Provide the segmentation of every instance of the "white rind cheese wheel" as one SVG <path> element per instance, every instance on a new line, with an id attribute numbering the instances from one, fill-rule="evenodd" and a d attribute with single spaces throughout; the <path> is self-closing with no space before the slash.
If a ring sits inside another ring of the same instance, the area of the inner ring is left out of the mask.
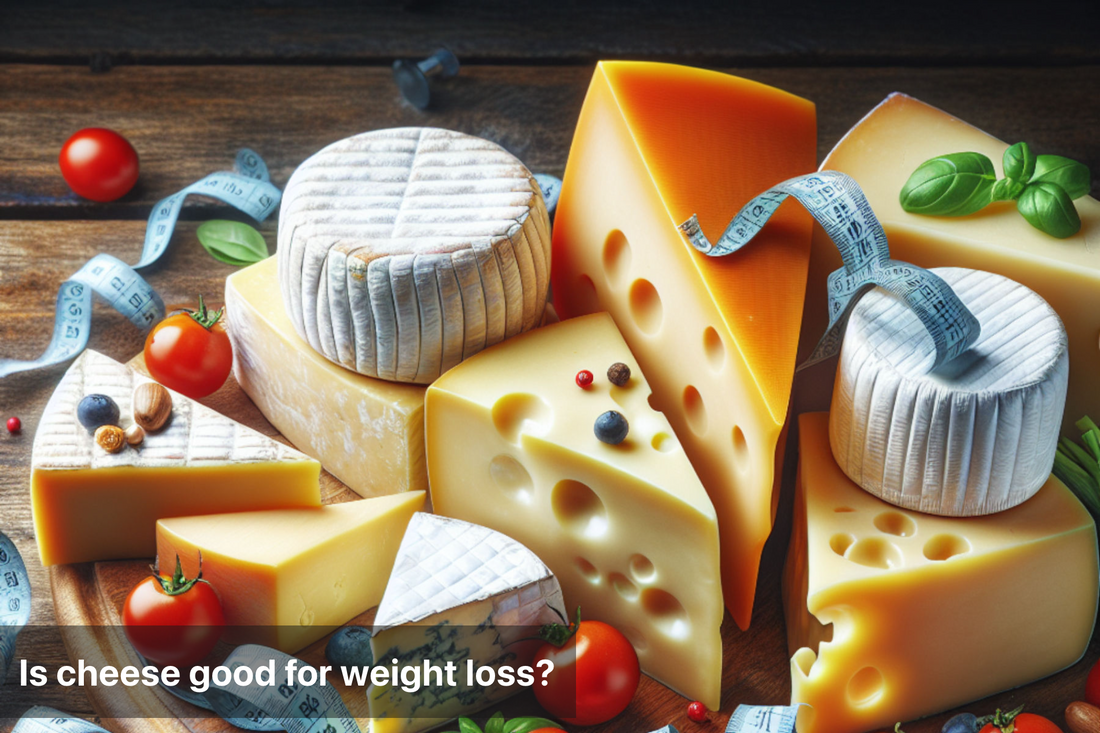
<path id="1" fill-rule="evenodd" d="M 881 499 L 908 509 L 948 516 L 981 516 L 1013 507 L 1029 499 L 1047 480 L 1053 464 L 1067 392 L 1068 374 L 1068 340 L 1060 318 L 1041 297 L 1022 285 L 996 274 L 960 268 L 935 268 L 935 272 L 947 282 L 979 320 L 983 332 L 974 346 L 959 358 L 930 373 L 935 354 L 933 343 L 914 313 L 888 292 L 876 287 L 854 309 L 846 331 L 830 413 L 830 444 L 839 466 L 854 482 Z"/>
<path id="2" fill-rule="evenodd" d="M 494 143 L 464 134 L 433 128 L 399 128 L 362 134 L 333 143 L 304 162 L 292 176 L 283 195 L 278 232 L 278 271 L 285 306 L 298 334 L 326 358 L 358 373 L 394 381 L 428 384 L 452 366 L 487 347 L 538 325 L 544 311 L 550 272 L 550 225 L 539 185 L 521 161 Z"/>

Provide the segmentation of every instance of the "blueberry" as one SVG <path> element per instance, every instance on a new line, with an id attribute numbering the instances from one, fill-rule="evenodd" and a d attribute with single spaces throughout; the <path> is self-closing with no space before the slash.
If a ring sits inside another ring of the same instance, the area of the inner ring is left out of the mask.
<path id="1" fill-rule="evenodd" d="M 626 439 L 629 429 L 629 425 L 625 417 L 617 411 L 607 411 L 599 416 L 595 421 L 594 430 L 595 436 L 602 442 L 613 445 L 618 445 Z"/>
<path id="2" fill-rule="evenodd" d="M 80 423 L 89 431 L 93 431 L 102 425 L 118 425 L 120 414 L 119 406 L 111 397 L 101 394 L 88 394 L 78 403 L 77 416 Z"/>
<path id="3" fill-rule="evenodd" d="M 953 717 L 946 722 L 942 729 L 942 733 L 978 733 L 980 727 L 976 716 L 970 713 L 962 713 Z"/>
<path id="4" fill-rule="evenodd" d="M 373 656 L 370 644 L 371 634 L 367 628 L 360 626 L 346 626 L 336 631 L 331 638 L 326 646 L 325 653 L 327 659 L 332 665 L 347 667 L 370 667 L 373 663 Z"/>

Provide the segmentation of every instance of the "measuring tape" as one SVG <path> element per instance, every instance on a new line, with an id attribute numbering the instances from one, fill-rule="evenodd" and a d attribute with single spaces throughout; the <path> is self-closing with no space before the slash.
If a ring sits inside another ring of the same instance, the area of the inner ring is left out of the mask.
<path id="1" fill-rule="evenodd" d="M 145 333 L 165 315 L 165 307 L 160 297 L 136 271 L 154 264 L 167 250 L 184 201 L 188 195 L 196 194 L 211 197 L 233 206 L 258 221 L 266 219 L 278 205 L 282 193 L 271 182 L 267 166 L 258 154 L 248 149 L 241 149 L 237 154 L 233 171 L 211 174 L 157 203 L 149 217 L 140 261 L 132 266 L 108 254 L 96 255 L 60 286 L 56 303 L 54 330 L 49 346 L 39 358 L 27 361 L 0 358 L 0 378 L 15 373 L 59 364 L 77 356 L 87 345 L 91 323 L 93 291 Z"/>
<path id="2" fill-rule="evenodd" d="M 548 214 L 552 221 L 560 195 L 562 184 L 561 179 L 548 174 L 537 173 L 533 175 L 540 187 Z"/>
<path id="3" fill-rule="evenodd" d="M 14 657 L 16 637 L 29 622 L 31 610 L 31 595 L 29 579 L 23 559 L 15 546 L 5 534 L 0 531 L 0 685 L 2 685 Z"/>
<path id="4" fill-rule="evenodd" d="M 805 703 L 788 706 L 763 706 L 739 705 L 734 712 L 726 726 L 725 733 L 793 733 L 799 708 Z"/>
<path id="5" fill-rule="evenodd" d="M 980 324 L 946 282 L 933 273 L 911 264 L 891 259 L 885 233 L 857 182 L 845 174 L 834 171 L 822 171 L 784 181 L 748 202 L 733 219 L 716 244 L 712 244 L 702 232 L 695 214 L 679 227 L 694 247 L 709 256 L 720 257 L 737 251 L 755 237 L 784 200 L 793 196 L 825 230 L 840 252 L 845 266 L 828 276 L 829 327 L 800 370 L 839 354 L 848 319 L 858 300 L 875 285 L 892 292 L 916 314 L 932 338 L 936 349 L 934 369 L 962 354 L 976 341 L 980 333 Z"/>

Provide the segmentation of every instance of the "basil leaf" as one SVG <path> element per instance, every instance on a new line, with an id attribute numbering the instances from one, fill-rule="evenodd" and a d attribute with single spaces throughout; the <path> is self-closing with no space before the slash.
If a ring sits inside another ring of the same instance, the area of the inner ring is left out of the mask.
<path id="1" fill-rule="evenodd" d="M 504 729 L 505 733 L 529 733 L 540 728 L 561 728 L 560 724 L 544 718 L 536 717 L 523 717 L 511 719 L 506 725 Z"/>
<path id="2" fill-rule="evenodd" d="M 1058 155 L 1038 155 L 1034 174 L 1032 178 L 1032 182 L 1049 182 L 1057 184 L 1064 189 L 1071 199 L 1076 199 L 1088 194 L 1091 187 L 1090 172 L 1087 166 L 1076 161 Z"/>
<path id="3" fill-rule="evenodd" d="M 1026 142 L 1019 142 L 1007 149 L 1003 156 L 1003 166 L 1005 177 L 1025 184 L 1030 181 L 1034 173 L 1036 165 L 1036 159 Z"/>
<path id="4" fill-rule="evenodd" d="M 481 733 L 481 730 L 474 721 L 468 718 L 464 718 L 460 717 L 458 720 L 460 733 Z"/>
<path id="5" fill-rule="evenodd" d="M 201 244 L 211 256 L 218 260 L 232 265 L 241 266 L 261 261 L 269 256 L 266 242 L 261 234 L 251 226 L 240 222 L 225 220 L 212 220 L 204 223 L 198 227 L 196 234 Z"/>
<path id="6" fill-rule="evenodd" d="M 485 733 L 503 733 L 505 720 L 502 712 L 498 711 L 485 723 L 484 729 Z"/>
<path id="7" fill-rule="evenodd" d="M 1009 178 L 1004 178 L 996 181 L 991 190 L 991 201 L 996 201 L 1013 200 L 1019 197 L 1027 185 Z"/>
<path id="8" fill-rule="evenodd" d="M 1082 223 L 1069 195 L 1057 184 L 1043 181 L 1030 183 L 1017 201 L 1018 211 L 1031 225 L 1056 238 L 1066 238 L 1076 234 L 1080 229 Z"/>
<path id="9" fill-rule="evenodd" d="M 977 153 L 968 152 L 945 155 L 925 161 L 914 172 L 903 187 L 899 197 L 902 208 L 909 213 L 939 216 L 964 216 L 982 209 L 990 202 L 991 193 L 996 177 L 993 165 L 987 156 Z"/>

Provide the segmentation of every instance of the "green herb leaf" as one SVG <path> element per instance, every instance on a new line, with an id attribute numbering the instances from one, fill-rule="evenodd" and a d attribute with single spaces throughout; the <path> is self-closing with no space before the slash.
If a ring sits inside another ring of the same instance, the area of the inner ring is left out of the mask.
<path id="1" fill-rule="evenodd" d="M 1058 155 L 1038 155 L 1034 174 L 1031 180 L 1035 182 L 1047 182 L 1054 183 L 1062 187 L 1071 199 L 1076 199 L 1088 194 L 1091 188 L 1091 176 L 1088 167 L 1076 161 Z"/>
<path id="2" fill-rule="evenodd" d="M 226 220 L 210 220 L 199 226 L 196 233 L 201 244 L 211 256 L 220 261 L 231 265 L 242 266 L 261 261 L 269 256 L 267 245 L 262 235 L 254 228 L 244 223 Z"/>
<path id="3" fill-rule="evenodd" d="M 1060 438 L 1054 462 L 1053 474 L 1068 486 L 1094 516 L 1100 518 L 1100 463 L 1097 458 L 1100 453 L 1100 430 L 1090 418 L 1084 417 L 1075 424 L 1082 432 L 1082 439 L 1089 451 L 1066 437 Z"/>
<path id="4" fill-rule="evenodd" d="M 489 718 L 484 727 L 485 733 L 503 733 L 505 720 L 502 712 L 499 711 Z"/>
<path id="5" fill-rule="evenodd" d="M 1017 201 L 1017 207 L 1022 216 L 1034 227 L 1056 238 L 1066 238 L 1074 235 L 1080 230 L 1081 222 L 1072 200 L 1063 188 L 1057 184 L 1049 182 L 1033 182 L 1028 185 Z"/>
<path id="6" fill-rule="evenodd" d="M 560 728 L 560 724 L 544 718 L 538 717 L 523 717 L 510 720 L 504 725 L 504 733 L 530 733 L 535 730 L 542 728 Z"/>
<path id="7" fill-rule="evenodd" d="M 1027 184 L 1007 178 L 1004 178 L 996 181 L 991 190 L 991 201 L 1015 200 L 1022 194 Z"/>
<path id="8" fill-rule="evenodd" d="M 480 728 L 471 719 L 460 717 L 458 720 L 460 733 L 482 733 Z"/>
<path id="9" fill-rule="evenodd" d="M 1034 173 L 1036 165 L 1036 159 L 1026 142 L 1019 142 L 1007 149 L 1003 156 L 1003 167 L 1005 177 L 1025 184 L 1030 181 Z"/>
<path id="10" fill-rule="evenodd" d="M 991 193 L 996 177 L 993 165 L 988 157 L 979 153 L 967 152 L 946 155 L 931 159 L 921 164 L 908 179 L 900 194 L 900 204 L 905 211 L 918 214 L 938 216 L 964 216 L 983 209 L 991 200 Z"/>

